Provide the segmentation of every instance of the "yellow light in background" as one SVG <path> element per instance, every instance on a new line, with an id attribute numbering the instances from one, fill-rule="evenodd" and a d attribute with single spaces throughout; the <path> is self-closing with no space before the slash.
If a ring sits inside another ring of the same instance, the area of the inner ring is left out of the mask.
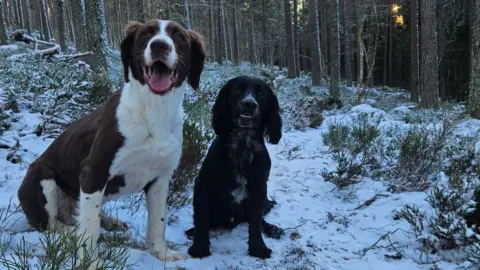
<path id="1" fill-rule="evenodd" d="M 401 7 L 401 6 L 397 4 L 393 4 L 392 7 L 392 13 L 398 13 L 398 12 Z"/>
<path id="2" fill-rule="evenodd" d="M 395 24 L 399 25 L 403 25 L 404 24 L 404 20 L 402 15 L 396 15 L 394 16 L 395 22 Z"/>

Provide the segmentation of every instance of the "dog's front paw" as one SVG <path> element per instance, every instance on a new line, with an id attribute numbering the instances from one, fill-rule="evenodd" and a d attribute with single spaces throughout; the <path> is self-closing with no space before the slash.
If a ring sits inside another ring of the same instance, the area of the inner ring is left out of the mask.
<path id="1" fill-rule="evenodd" d="M 189 248 L 188 253 L 189 255 L 194 258 L 202 258 L 207 257 L 211 255 L 208 245 L 207 246 L 195 244 L 194 244 Z"/>
<path id="2" fill-rule="evenodd" d="M 272 227 L 266 228 L 265 228 L 264 232 L 266 236 L 270 237 L 268 238 L 278 239 L 282 238 L 285 234 L 284 230 L 274 225 L 270 226 Z"/>
<path id="3" fill-rule="evenodd" d="M 194 237 L 195 232 L 195 228 L 193 227 L 185 231 L 185 235 L 186 235 L 188 239 L 192 240 Z"/>
<path id="4" fill-rule="evenodd" d="M 249 247 L 248 254 L 251 256 L 263 259 L 271 258 L 272 250 L 265 246 L 261 247 Z"/>
<path id="5" fill-rule="evenodd" d="M 156 251 L 151 251 L 150 253 L 155 257 L 162 261 L 167 262 L 173 262 L 181 260 L 184 260 L 188 258 L 186 255 L 178 251 L 175 251 L 168 248 L 165 248 L 167 249 Z"/>

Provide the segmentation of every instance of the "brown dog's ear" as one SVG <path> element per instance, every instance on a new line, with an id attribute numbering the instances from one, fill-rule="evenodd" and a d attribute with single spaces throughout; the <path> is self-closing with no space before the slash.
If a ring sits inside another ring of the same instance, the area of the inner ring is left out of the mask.
<path id="1" fill-rule="evenodd" d="M 200 80 L 200 76 L 203 70 L 206 56 L 206 44 L 202 35 L 194 31 L 189 30 L 188 32 L 190 36 L 191 42 L 191 54 L 192 56 L 190 66 L 190 70 L 188 76 L 188 82 L 194 91 L 198 89 Z"/>
<path id="2" fill-rule="evenodd" d="M 133 58 L 133 48 L 135 35 L 137 31 L 142 25 L 142 23 L 134 21 L 129 21 L 125 27 L 124 31 L 125 37 L 121 44 L 120 48 L 121 50 L 121 58 L 123 65 L 124 73 L 124 77 L 126 82 L 129 82 L 128 76 L 129 68 L 130 63 Z"/>

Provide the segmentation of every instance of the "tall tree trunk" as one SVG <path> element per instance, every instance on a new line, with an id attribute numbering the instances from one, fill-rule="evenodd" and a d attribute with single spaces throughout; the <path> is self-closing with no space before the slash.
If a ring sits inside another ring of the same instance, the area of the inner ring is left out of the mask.
<path id="1" fill-rule="evenodd" d="M 228 37 L 226 29 L 225 16 L 224 4 L 224 0 L 220 0 L 221 25 L 221 30 L 224 44 L 224 56 L 228 61 L 228 45 L 227 43 Z"/>
<path id="2" fill-rule="evenodd" d="M 471 32 L 471 49 L 470 53 L 471 65 L 470 75 L 469 90 L 469 95 L 467 107 L 467 112 L 473 116 L 480 119 L 480 18 L 478 15 L 480 11 L 480 0 L 470 0 L 472 8 L 471 9 L 471 15 L 469 16 Z"/>
<path id="3" fill-rule="evenodd" d="M 217 39 L 216 37 L 217 43 L 216 41 L 217 49 L 217 60 L 218 64 L 223 65 L 223 50 L 222 46 L 223 40 L 221 13 L 221 9 L 218 5 L 216 8 L 216 16 L 217 20 L 216 23 L 216 27 Z"/>
<path id="4" fill-rule="evenodd" d="M 127 0 L 128 15 L 128 19 L 129 21 L 134 20 L 136 20 L 136 15 L 137 13 L 136 8 L 137 4 L 137 0 Z"/>
<path id="5" fill-rule="evenodd" d="M 446 101 L 448 97 L 447 96 L 446 77 L 447 77 L 446 73 L 445 60 L 444 62 L 445 47 L 444 14 L 444 8 L 445 0 L 437 0 L 437 17 L 438 39 L 438 55 L 439 61 L 438 65 L 439 79 L 439 86 L 440 96 L 443 101 Z"/>
<path id="6" fill-rule="evenodd" d="M 214 1 L 212 0 L 210 2 L 209 12 L 209 16 L 210 20 L 209 19 L 210 36 L 210 40 L 209 44 L 210 44 L 212 60 L 215 61 L 217 60 L 216 46 L 216 35 L 214 19 L 215 15 L 214 8 Z"/>
<path id="7" fill-rule="evenodd" d="M 225 19 L 225 36 L 227 52 L 226 57 L 228 60 L 232 61 L 233 56 L 233 50 L 231 42 L 231 23 L 230 19 L 228 15 L 228 9 L 225 10 L 225 6 L 223 11 Z"/>
<path id="8" fill-rule="evenodd" d="M 32 31 L 32 27 L 31 20 L 30 15 L 31 17 L 30 10 L 30 1 L 32 0 L 25 0 L 24 5 L 24 9 L 25 19 L 26 19 L 25 21 L 27 33 L 31 33 Z"/>
<path id="9" fill-rule="evenodd" d="M 26 0 L 22 0 L 17 2 L 18 6 L 19 13 L 20 19 L 20 24 L 22 29 L 26 28 L 25 21 L 24 17 L 25 18 L 24 14 L 23 5 L 24 3 L 22 2 Z"/>
<path id="10" fill-rule="evenodd" d="M 347 3 L 346 0 L 343 0 L 343 9 L 345 20 L 345 34 L 344 32 L 345 40 L 345 78 L 347 86 L 351 86 L 352 84 L 353 79 L 352 75 L 351 54 L 351 41 L 352 27 L 351 14 L 350 9 L 351 11 L 350 3 Z"/>
<path id="11" fill-rule="evenodd" d="M 298 0 L 293 0 L 293 37 L 294 53 L 295 73 L 295 77 L 299 76 L 300 66 L 299 42 L 298 33 Z"/>
<path id="12" fill-rule="evenodd" d="M 253 14 L 253 10 L 252 6 L 250 6 L 249 11 L 249 22 L 248 41 L 248 57 L 251 64 L 254 64 L 255 62 L 255 49 L 254 44 L 253 21 L 253 17 L 252 12 Z M 250 5 L 252 5 L 253 1 L 250 1 Z"/>
<path id="13" fill-rule="evenodd" d="M 411 101 L 415 102 L 419 102 L 419 55 L 418 50 L 419 52 L 418 35 L 419 34 L 418 27 L 418 0 L 412 0 L 411 11 L 411 60 L 410 62 L 411 66 L 410 83 Z"/>
<path id="14" fill-rule="evenodd" d="M 98 74 L 104 74 L 108 71 L 107 60 L 107 55 L 108 45 L 107 40 L 106 25 L 104 12 L 104 0 L 85 0 L 86 20 L 92 23 L 88 23 L 86 28 L 86 32 L 88 36 L 88 49 L 94 54 L 87 56 L 87 61 L 92 68 L 92 70 Z"/>
<path id="15" fill-rule="evenodd" d="M 237 16 L 237 9 L 236 2 L 237 1 L 233 0 L 233 30 L 232 28 L 233 34 L 232 32 L 233 38 L 233 55 L 232 57 L 234 66 L 239 64 L 239 54 L 238 41 Z"/>
<path id="16" fill-rule="evenodd" d="M 186 26 L 188 30 L 192 29 L 190 18 L 189 5 L 188 0 L 184 0 L 185 12 L 186 22 Z M 223 0 L 222 2 L 222 9 L 223 7 Z"/>
<path id="17" fill-rule="evenodd" d="M 60 47 L 64 53 L 67 49 L 67 39 L 66 35 L 65 18 L 65 0 L 58 0 L 58 15 L 57 13 L 58 19 L 58 27 L 59 39 Z"/>
<path id="18" fill-rule="evenodd" d="M 295 78 L 295 73 L 294 52 L 293 34 L 292 27 L 292 22 L 291 20 L 292 14 L 290 6 L 290 1 L 288 0 L 284 0 L 284 7 L 286 31 L 286 45 L 287 43 L 286 50 L 286 55 L 288 72 L 287 77 L 290 78 Z"/>
<path id="19" fill-rule="evenodd" d="M 51 40 L 50 39 L 50 34 L 48 26 L 47 17 L 47 11 L 46 4 L 46 0 L 41 0 L 41 18 L 43 30 L 43 39 L 47 41 Z"/>
<path id="20" fill-rule="evenodd" d="M 7 32 L 6 19 L 3 0 L 0 0 L 0 45 L 2 45 L 7 44 L 9 40 Z"/>
<path id="21" fill-rule="evenodd" d="M 318 23 L 318 13 L 316 0 L 309 0 L 309 18 L 310 38 L 309 36 L 311 53 L 312 59 L 311 57 L 312 80 L 312 85 L 317 86 L 321 85 L 321 71 L 320 50 L 320 46 L 319 42 L 320 31 Z"/>
<path id="22" fill-rule="evenodd" d="M 438 108 L 438 99 L 439 95 L 438 90 L 439 83 L 438 82 L 438 57 L 437 36 L 436 9 L 437 5 L 435 0 L 421 0 L 421 12 L 420 20 L 421 18 L 420 50 L 422 57 L 420 73 L 421 92 L 422 96 L 421 103 L 422 107 L 427 108 Z"/>
<path id="23" fill-rule="evenodd" d="M 80 0 L 76 1 L 72 1 L 71 4 L 72 4 L 74 28 L 75 34 L 76 47 L 77 51 L 83 51 L 87 50 L 87 43 L 86 26 L 84 16 L 85 18 L 85 4 L 84 0 Z"/>
<path id="24" fill-rule="evenodd" d="M 136 10 L 137 14 L 136 16 L 136 20 L 140 22 L 145 22 L 146 18 L 146 15 L 144 5 L 144 1 L 142 0 L 136 0 Z"/>
<path id="25" fill-rule="evenodd" d="M 392 59 L 393 41 L 392 42 L 393 36 L 393 13 L 392 15 L 393 0 L 389 0 L 389 10 L 388 8 L 389 16 L 389 24 L 388 29 L 389 27 L 388 40 L 388 83 L 392 85 L 392 63 L 393 63 Z"/>
<path id="26" fill-rule="evenodd" d="M 267 49 L 269 46 L 267 39 L 267 27 L 268 17 L 267 6 L 268 0 L 262 0 L 262 15 L 263 13 L 262 20 L 262 50 L 261 63 L 265 64 L 268 62 L 267 59 L 267 53 L 268 55 Z"/>
<path id="27" fill-rule="evenodd" d="M 365 17 L 364 10 L 363 1 L 356 0 L 357 29 L 358 57 L 357 61 L 358 63 L 357 86 L 358 87 L 362 87 L 363 84 L 364 70 L 365 44 L 364 43 L 363 35 L 364 23 L 364 15 Z"/>
<path id="28" fill-rule="evenodd" d="M 330 95 L 333 97 L 340 97 L 340 92 L 339 88 L 340 80 L 340 53 L 339 20 L 339 4 L 338 0 L 329 0 L 329 8 L 328 10 L 331 15 L 331 21 L 330 32 L 330 44 L 329 48 L 330 54 L 330 68 L 331 72 L 330 85 Z"/>

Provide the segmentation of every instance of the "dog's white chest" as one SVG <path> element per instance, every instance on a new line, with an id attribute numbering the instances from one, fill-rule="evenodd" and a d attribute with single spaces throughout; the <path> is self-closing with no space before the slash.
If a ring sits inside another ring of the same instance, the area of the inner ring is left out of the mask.
<path id="1" fill-rule="evenodd" d="M 165 175 L 170 176 L 178 165 L 180 158 L 182 146 L 182 131 L 183 127 L 182 122 L 182 116 L 183 110 L 179 102 L 175 108 L 162 107 L 163 103 L 157 104 L 150 104 L 144 101 L 144 109 L 134 110 L 124 107 L 120 103 L 117 113 L 118 127 L 120 132 L 125 138 L 124 144 L 117 152 L 111 166 L 109 171 L 111 177 L 118 176 L 123 176 L 125 185 L 119 187 L 117 194 L 111 194 L 108 199 L 138 192 L 144 188 L 146 184 L 160 176 Z"/>
<path id="2" fill-rule="evenodd" d="M 231 194 L 235 203 L 240 203 L 245 199 L 248 197 L 247 186 L 246 188 L 247 183 L 247 179 L 245 177 L 241 176 L 236 176 L 236 182 L 238 183 L 238 187 L 237 188 L 233 190 Z"/>

